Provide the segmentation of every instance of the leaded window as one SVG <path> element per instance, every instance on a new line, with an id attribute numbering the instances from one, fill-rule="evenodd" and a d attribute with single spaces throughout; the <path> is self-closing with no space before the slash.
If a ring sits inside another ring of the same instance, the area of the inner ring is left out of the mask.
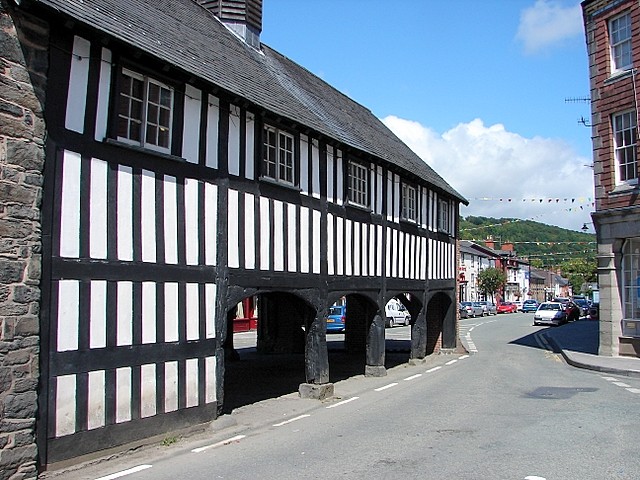
<path id="1" fill-rule="evenodd" d="M 368 186 L 368 168 L 360 163 L 349 161 L 349 202 L 364 207 L 369 207 Z"/>
<path id="2" fill-rule="evenodd" d="M 294 136 L 270 126 L 264 126 L 263 156 L 263 176 L 284 183 L 294 185 Z"/>

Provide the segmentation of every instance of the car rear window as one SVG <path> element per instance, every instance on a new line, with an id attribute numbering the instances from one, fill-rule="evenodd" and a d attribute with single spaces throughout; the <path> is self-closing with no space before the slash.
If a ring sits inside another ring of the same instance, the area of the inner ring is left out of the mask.
<path id="1" fill-rule="evenodd" d="M 331 315 L 341 315 L 342 313 L 342 307 L 331 307 L 329 313 Z"/>

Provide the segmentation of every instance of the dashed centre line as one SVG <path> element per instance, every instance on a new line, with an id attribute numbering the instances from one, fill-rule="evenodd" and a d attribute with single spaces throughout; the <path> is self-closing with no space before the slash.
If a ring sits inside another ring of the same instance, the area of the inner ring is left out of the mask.
<path id="1" fill-rule="evenodd" d="M 422 374 L 417 374 L 413 375 L 404 379 L 406 381 L 408 381 L 413 380 L 422 376 Z"/>
<path id="2" fill-rule="evenodd" d="M 290 423 L 300 420 L 304 418 L 310 417 L 310 415 L 308 414 L 304 414 L 279 423 L 273 425 L 274 427 L 278 427 L 283 426 Z"/>
<path id="3" fill-rule="evenodd" d="M 238 441 L 246 437 L 245 435 L 238 435 L 222 441 L 209 445 L 191 450 L 192 453 L 200 453 L 209 449 L 230 444 L 231 443 Z"/>
<path id="4" fill-rule="evenodd" d="M 426 371 L 425 373 L 431 373 L 436 371 L 442 368 L 442 366 L 436 366 L 438 367 L 434 367 Z"/>
<path id="5" fill-rule="evenodd" d="M 95 480 L 111 480 L 142 471 L 152 467 L 152 465 L 141 465 L 125 470 L 101 477 Z"/>
<path id="6" fill-rule="evenodd" d="M 386 385 L 382 387 L 377 388 L 373 391 L 379 392 L 395 386 L 399 384 L 396 382 L 394 383 L 393 383 Z"/>
<path id="7" fill-rule="evenodd" d="M 328 409 L 334 408 L 351 402 L 356 400 L 360 398 L 356 396 L 337 403 L 326 407 Z"/>

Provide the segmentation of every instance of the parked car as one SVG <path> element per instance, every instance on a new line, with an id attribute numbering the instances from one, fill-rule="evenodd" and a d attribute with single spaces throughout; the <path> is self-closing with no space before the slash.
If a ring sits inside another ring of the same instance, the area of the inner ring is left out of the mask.
<path id="1" fill-rule="evenodd" d="M 499 303 L 497 306 L 497 313 L 516 313 L 518 309 L 516 304 L 511 302 L 502 302 L 504 303 Z"/>
<path id="2" fill-rule="evenodd" d="M 575 321 L 579 319 L 582 313 L 581 308 L 575 303 L 569 299 L 564 297 L 557 297 L 554 301 L 562 304 L 564 308 L 567 315 L 567 321 Z"/>
<path id="3" fill-rule="evenodd" d="M 589 314 L 588 316 L 589 320 L 599 320 L 599 303 L 592 303 L 590 307 Z"/>
<path id="4" fill-rule="evenodd" d="M 512 303 L 517 306 L 516 307 L 517 311 L 522 311 L 523 303 L 522 301 L 514 301 L 510 303 Z"/>
<path id="5" fill-rule="evenodd" d="M 326 322 L 327 327 L 326 328 L 327 332 L 340 332 L 344 331 L 345 327 L 346 313 L 346 306 L 340 306 L 334 305 L 330 307 L 328 316 Z"/>
<path id="6" fill-rule="evenodd" d="M 590 304 L 589 303 L 584 297 L 580 298 L 578 298 L 574 297 L 573 302 L 574 303 L 581 309 L 580 315 L 581 317 L 585 317 L 589 315 L 590 308 Z"/>
<path id="7" fill-rule="evenodd" d="M 534 314 L 533 325 L 535 326 L 545 324 L 558 326 L 568 322 L 568 317 L 563 304 L 559 302 L 545 302 L 540 305 Z"/>
<path id="8" fill-rule="evenodd" d="M 539 305 L 539 304 L 536 300 L 532 299 L 528 299 L 523 302 L 522 311 L 525 312 L 534 312 L 538 309 Z"/>
<path id="9" fill-rule="evenodd" d="M 483 309 L 483 315 L 489 316 L 490 315 L 496 315 L 497 313 L 496 305 L 494 303 L 486 301 L 479 301 L 475 303 L 477 303 L 481 305 Z"/>
<path id="10" fill-rule="evenodd" d="M 458 307 L 460 318 L 468 318 L 469 314 L 468 316 L 467 310 L 464 305 L 463 305 L 460 303 L 458 303 Z"/>
<path id="11" fill-rule="evenodd" d="M 484 310 L 481 305 L 477 304 L 477 302 L 472 302 L 466 301 L 460 303 L 466 308 L 468 317 L 470 317 L 483 316 L 484 312 Z"/>
<path id="12" fill-rule="evenodd" d="M 398 300 L 392 299 L 387 304 L 385 307 L 386 322 L 386 326 L 391 328 L 397 325 L 405 325 L 405 326 L 410 324 L 411 317 L 409 313 L 404 306 Z"/>

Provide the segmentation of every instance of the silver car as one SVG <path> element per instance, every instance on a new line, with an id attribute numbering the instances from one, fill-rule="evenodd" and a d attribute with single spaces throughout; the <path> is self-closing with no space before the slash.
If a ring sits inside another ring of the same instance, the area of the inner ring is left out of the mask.
<path id="1" fill-rule="evenodd" d="M 468 317 L 470 317 L 483 316 L 484 312 L 484 311 L 481 305 L 477 304 L 477 302 L 472 302 L 464 301 L 466 302 L 461 302 L 461 305 L 466 309 Z"/>
<path id="2" fill-rule="evenodd" d="M 567 316 L 564 305 L 558 302 L 546 302 L 541 304 L 540 304 L 534 315 L 533 325 L 535 326 L 544 324 L 557 326 L 568 322 Z"/>
<path id="3" fill-rule="evenodd" d="M 495 304 L 491 302 L 487 301 L 479 301 L 475 303 L 477 303 L 482 306 L 483 310 L 483 314 L 487 316 L 492 315 L 497 315 L 497 308 Z"/>

